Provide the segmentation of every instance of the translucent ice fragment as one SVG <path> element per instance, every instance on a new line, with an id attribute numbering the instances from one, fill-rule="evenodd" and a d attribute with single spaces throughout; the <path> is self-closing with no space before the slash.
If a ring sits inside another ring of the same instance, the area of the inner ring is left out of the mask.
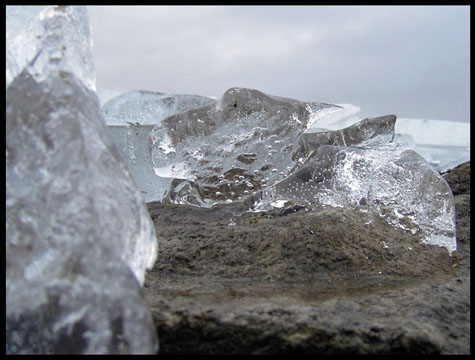
<path id="1" fill-rule="evenodd" d="M 162 168 L 153 168 L 149 146 L 149 135 L 153 125 L 160 124 L 161 120 L 169 116 L 216 102 L 216 100 L 206 97 L 195 95 L 178 95 L 147 91 L 131 91 L 111 97 L 102 108 L 113 139 L 146 202 L 162 200 L 170 185 L 171 179 L 178 169 L 173 169 L 169 166 Z M 168 136 L 165 133 L 158 143 L 152 145 L 156 146 L 167 155 L 175 151 L 175 150 Z M 109 96 L 110 92 L 100 91 L 100 97 Z"/>
<path id="2" fill-rule="evenodd" d="M 40 82 L 25 69 L 11 83 L 6 93 L 6 306 L 7 352 L 40 353 L 129 353 L 154 352 L 158 349 L 156 335 L 151 317 L 140 291 L 146 270 L 153 266 L 157 253 L 157 244 L 153 224 L 140 194 L 109 134 L 95 93 L 88 89 L 71 73 L 59 71 L 51 73 Z"/>
<path id="3" fill-rule="evenodd" d="M 438 171 L 444 171 L 454 167 L 466 161 L 470 160 L 470 123 L 438 120 L 418 119 L 398 119 L 396 126 L 396 138 L 405 140 L 409 138 L 412 146 L 421 155 Z"/>
<path id="4" fill-rule="evenodd" d="M 236 200 L 245 194 L 249 189 L 258 190 L 287 176 L 298 163 L 299 138 L 306 131 L 311 117 L 322 110 L 335 107 L 335 105 L 314 102 L 306 103 L 291 99 L 268 95 L 256 90 L 240 88 L 231 88 L 215 103 L 169 117 L 154 127 L 151 133 L 152 159 L 155 168 L 160 170 L 173 168 L 181 170 L 173 176 L 190 182 L 188 186 L 184 186 L 183 181 L 173 182 L 169 191 L 168 200 L 180 203 L 203 204 L 209 206 L 227 199 Z M 168 147 L 160 146 L 165 142 L 175 151 L 167 151 Z M 192 199 L 195 195 L 202 197 Z M 192 188 L 200 191 L 191 191 Z"/>
<path id="5" fill-rule="evenodd" d="M 211 98 L 197 95 L 175 94 L 170 94 L 140 90 L 132 90 L 111 98 L 103 105 L 103 109 L 107 125 L 147 124 L 152 125 L 159 124 L 162 119 L 181 112 L 211 104 L 217 101 Z"/>
<path id="6" fill-rule="evenodd" d="M 396 121 L 396 115 L 388 115 L 384 116 L 364 119 L 350 126 L 339 130 L 308 133 L 302 134 L 300 141 L 303 157 L 308 157 L 314 151 L 323 145 L 349 146 L 358 147 L 370 147 L 391 142 L 393 140 L 395 133 L 394 129 Z"/>
<path id="7" fill-rule="evenodd" d="M 454 198 L 448 184 L 423 158 L 412 149 L 401 143 L 390 143 L 374 147 L 360 148 L 325 145 L 319 147 L 303 167 L 285 179 L 257 194 L 254 209 L 268 209 L 277 201 L 289 200 L 314 202 L 332 206 L 349 207 L 365 206 L 376 212 L 389 223 L 413 233 L 419 233 L 424 243 L 446 247 L 450 253 L 456 250 Z"/>
<path id="8" fill-rule="evenodd" d="M 10 84 L 17 75 L 26 68 L 31 75 L 39 81 L 44 80 L 51 71 L 66 71 L 71 72 L 89 88 L 95 90 L 96 79 L 92 58 L 92 36 L 86 6 L 6 6 L 6 87 Z"/>
<path id="9" fill-rule="evenodd" d="M 113 90 L 105 89 L 98 89 L 97 88 L 96 93 L 99 99 L 101 106 L 102 106 L 110 100 L 115 97 L 121 95 L 121 92 Z"/>
<path id="10" fill-rule="evenodd" d="M 355 115 L 360 112 L 361 109 L 357 106 L 350 104 L 336 104 L 340 107 L 327 110 L 318 114 L 316 120 L 307 131 L 308 132 L 338 130 L 348 127 L 359 121 L 362 118 Z"/>
<path id="11" fill-rule="evenodd" d="M 130 126 L 110 125 L 108 127 L 111 136 L 128 169 L 133 177 L 137 186 L 140 191 L 145 202 L 158 201 L 162 200 L 170 185 L 171 179 L 164 177 L 160 177 L 156 174 L 151 160 L 148 140 L 152 125 L 134 125 Z"/>

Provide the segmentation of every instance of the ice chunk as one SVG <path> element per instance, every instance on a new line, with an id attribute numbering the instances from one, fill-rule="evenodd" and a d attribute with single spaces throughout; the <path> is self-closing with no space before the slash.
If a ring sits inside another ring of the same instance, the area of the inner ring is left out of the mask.
<path id="1" fill-rule="evenodd" d="M 324 145 L 348 146 L 361 147 L 368 147 L 388 143 L 394 140 L 394 130 L 396 119 L 396 115 L 387 115 L 380 117 L 363 119 L 355 124 L 340 130 L 309 133 L 302 134 L 301 139 L 302 156 L 308 157 L 313 151 Z"/>
<path id="2" fill-rule="evenodd" d="M 195 95 L 169 94 L 147 91 L 131 91 L 111 97 L 103 106 L 106 121 L 113 139 L 144 198 L 146 202 L 162 200 L 171 183 L 171 178 L 167 177 L 171 172 L 159 173 L 162 177 L 158 176 L 152 164 L 149 146 L 149 135 L 153 124 L 160 124 L 161 120 L 169 116 L 216 102 L 216 100 L 206 97 Z M 174 150 L 165 136 L 164 142 L 158 144 L 167 153 Z M 101 97 L 111 95 L 101 91 Z"/>
<path id="3" fill-rule="evenodd" d="M 40 82 L 25 69 L 11 83 L 6 92 L 6 302 L 7 353 L 63 352 L 86 353 L 156 352 L 157 340 L 152 320 L 140 291 L 146 270 L 153 266 L 157 253 L 157 244 L 153 224 L 143 201 L 107 130 L 96 95 L 85 87 L 73 74 L 61 71 L 51 73 Z"/>
<path id="4" fill-rule="evenodd" d="M 321 112 L 316 120 L 310 127 L 306 132 L 315 132 L 320 131 L 339 130 L 348 127 L 360 121 L 362 118 L 355 116 L 362 110 L 358 106 L 351 104 L 336 104 L 340 107 L 331 108 Z"/>
<path id="5" fill-rule="evenodd" d="M 151 131 L 152 159 L 156 173 L 188 181 L 188 186 L 182 181 L 172 183 L 167 199 L 173 202 L 207 206 L 211 206 L 216 203 L 238 200 L 250 193 L 275 183 L 291 173 L 296 166 L 305 160 L 298 157 L 300 147 L 299 138 L 307 129 L 311 118 L 313 119 L 319 111 L 336 107 L 335 105 L 314 102 L 310 103 L 265 94 L 256 90 L 240 88 L 231 88 L 215 103 L 166 118 Z M 199 194 L 200 198 L 195 198 Z"/>
<path id="6" fill-rule="evenodd" d="M 133 177 L 137 186 L 140 191 L 145 202 L 158 201 L 162 200 L 171 183 L 171 178 L 159 177 L 155 173 L 151 159 L 148 138 L 153 125 L 142 125 L 120 126 L 110 125 L 108 128 L 112 138 L 126 165 Z"/>
<path id="7" fill-rule="evenodd" d="M 66 71 L 74 73 L 86 86 L 94 90 L 96 82 L 92 56 L 92 42 L 91 31 L 86 7 L 82 6 L 6 6 L 6 87 L 10 84 L 17 75 L 26 68 L 38 81 L 44 80 L 51 71 Z"/>
<path id="8" fill-rule="evenodd" d="M 438 171 L 444 171 L 466 161 L 470 160 L 470 124 L 458 122 L 441 120 L 421 119 L 398 118 L 395 127 L 395 141 L 403 141 L 409 144 L 433 166 Z M 349 127 L 357 123 L 360 120 L 355 116 L 361 109 L 353 104 L 340 104 L 341 108 L 330 109 L 328 112 L 322 112 L 318 120 L 306 133 L 325 132 L 339 130 Z"/>
<path id="9" fill-rule="evenodd" d="M 97 88 L 96 93 L 99 99 L 101 106 L 102 106 L 110 100 L 115 97 L 120 95 L 121 94 L 119 91 L 104 89 L 98 89 Z"/>
<path id="10" fill-rule="evenodd" d="M 470 160 L 470 123 L 465 123 L 449 121 L 421 119 L 404 119 L 397 120 L 396 127 L 396 140 L 402 140 L 411 144 L 417 152 L 421 155 L 438 171 L 445 171 L 458 165 L 466 161 Z"/>
<path id="11" fill-rule="evenodd" d="M 112 98 L 103 105 L 103 109 L 107 125 L 126 125 L 130 124 L 141 125 L 149 124 L 154 125 L 160 123 L 161 120 L 172 115 L 192 109 L 215 103 L 217 101 L 210 98 L 197 95 L 175 94 L 168 94 L 164 93 L 140 90 L 133 90 L 119 95 Z"/>
<path id="12" fill-rule="evenodd" d="M 308 201 L 327 205 L 345 207 L 363 207 L 375 212 L 394 226 L 402 228 L 413 233 L 419 233 L 424 243 L 446 247 L 450 253 L 456 250 L 454 198 L 450 189 L 445 181 L 425 160 L 412 149 L 401 143 L 389 143 L 373 147 L 361 148 L 326 145 L 320 146 L 303 167 L 285 179 L 255 195 L 256 202 L 254 210 L 260 210 L 272 207 L 272 203 L 291 200 L 298 201 Z"/>

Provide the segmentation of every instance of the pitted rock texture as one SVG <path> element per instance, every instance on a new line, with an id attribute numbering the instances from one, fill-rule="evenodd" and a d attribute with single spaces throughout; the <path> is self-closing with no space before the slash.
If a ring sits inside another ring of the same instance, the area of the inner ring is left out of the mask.
<path id="1" fill-rule="evenodd" d="M 470 221 L 469 194 L 455 195 L 457 222 L 457 250 L 451 257 L 444 248 L 419 243 L 417 237 L 409 232 L 391 227 L 381 219 L 365 226 L 367 214 L 347 209 L 327 207 L 312 208 L 294 204 L 267 212 L 248 213 L 236 218 L 237 209 L 231 204 L 204 209 L 179 205 L 147 204 L 160 240 L 161 252 L 153 269 L 146 277 L 145 295 L 152 312 L 159 337 L 160 354 L 470 354 Z M 467 177 L 468 165 L 449 183 L 453 186 Z"/>

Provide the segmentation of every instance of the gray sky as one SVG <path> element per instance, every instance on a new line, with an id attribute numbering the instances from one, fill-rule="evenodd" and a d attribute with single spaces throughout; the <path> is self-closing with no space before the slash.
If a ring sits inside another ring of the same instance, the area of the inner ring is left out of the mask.
<path id="1" fill-rule="evenodd" d="M 93 35 L 97 88 L 121 91 L 138 89 L 180 94 L 194 94 L 219 97 L 229 88 L 234 86 L 252 88 L 274 95 L 289 97 L 304 101 L 315 101 L 335 103 L 349 103 L 359 106 L 364 116 L 376 116 L 393 113 L 403 118 L 419 118 L 469 122 L 470 100 L 470 28 L 470 6 L 166 6 L 138 7 L 115 6 L 88 6 Z"/>

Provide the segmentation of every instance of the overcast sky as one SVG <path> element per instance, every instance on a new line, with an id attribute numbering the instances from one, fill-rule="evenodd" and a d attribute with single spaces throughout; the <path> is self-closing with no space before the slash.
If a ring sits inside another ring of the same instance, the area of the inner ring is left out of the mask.
<path id="1" fill-rule="evenodd" d="M 115 6 L 88 6 L 93 35 L 97 88 L 123 91 L 140 89 L 179 94 L 194 94 L 219 97 L 229 88 L 235 86 L 257 89 L 266 93 L 306 101 L 353 104 L 359 106 L 365 116 L 376 116 L 393 113 L 403 118 L 422 118 L 469 122 L 470 96 L 469 6 L 168 6 L 137 7 Z"/>

